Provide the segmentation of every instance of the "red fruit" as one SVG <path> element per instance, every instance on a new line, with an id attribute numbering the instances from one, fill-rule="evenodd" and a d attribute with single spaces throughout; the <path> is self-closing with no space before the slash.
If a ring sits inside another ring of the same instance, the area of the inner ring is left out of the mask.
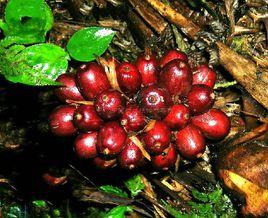
<path id="1" fill-rule="evenodd" d="M 98 169 L 102 169 L 102 170 L 110 168 L 114 166 L 115 166 L 116 162 L 116 159 L 108 160 L 106 160 L 100 157 L 95 157 L 92 161 L 92 162 Z"/>
<path id="2" fill-rule="evenodd" d="M 145 86 L 153 84 L 156 84 L 158 81 L 158 73 L 159 75 L 158 68 L 158 61 L 155 55 L 151 53 L 149 55 L 149 53 L 147 54 L 142 54 L 137 58 L 136 62 L 136 66 L 138 70 L 141 75 L 142 79 L 142 85 Z"/>
<path id="3" fill-rule="evenodd" d="M 115 90 L 108 90 L 104 91 L 96 97 L 95 102 L 95 107 L 98 114 L 104 119 L 109 120 L 113 120 L 119 118 L 123 113 L 124 112 L 126 103 L 124 98 L 121 93 Z"/>
<path id="4" fill-rule="evenodd" d="M 79 134 L 74 143 L 75 150 L 78 157 L 82 159 L 88 159 L 97 156 L 97 151 L 96 147 L 97 141 L 97 137 L 98 133 L 96 132 L 87 132 L 89 133 L 85 133 Z"/>
<path id="5" fill-rule="evenodd" d="M 187 99 L 188 105 L 190 109 L 191 113 L 196 115 L 201 114 L 207 111 L 213 106 L 214 102 L 215 96 L 212 89 L 209 87 L 205 85 L 193 85 L 192 88 L 188 94 Z"/>
<path id="6" fill-rule="evenodd" d="M 42 176 L 43 179 L 46 184 L 50 186 L 55 187 L 57 186 L 66 184 L 68 181 L 67 176 L 57 177 L 53 175 L 52 175 L 49 173 L 44 173 Z"/>
<path id="7" fill-rule="evenodd" d="M 73 118 L 74 112 L 76 108 L 74 106 L 70 105 L 64 105 L 59 107 L 58 107 L 50 114 L 49 119 L 50 128 L 53 134 L 57 136 L 71 136 L 75 134 L 76 133 L 76 129 L 73 124 Z"/>
<path id="8" fill-rule="evenodd" d="M 201 132 L 198 128 L 191 124 L 190 124 L 183 129 L 179 131 L 178 130 L 176 141 L 176 146 L 179 152 L 186 158 L 190 159 L 194 159 L 201 156 L 205 148 L 205 140 Z"/>
<path id="9" fill-rule="evenodd" d="M 75 82 L 75 75 L 73 74 L 63 74 L 59 76 L 56 81 L 62 83 L 63 85 L 62 87 L 56 88 L 54 92 L 58 99 L 64 102 L 68 99 L 69 100 L 79 101 L 83 101 L 84 99 L 78 89 Z"/>
<path id="10" fill-rule="evenodd" d="M 125 146 L 121 153 L 120 153 L 118 157 L 118 161 L 121 167 L 127 169 L 133 169 L 139 166 L 143 159 L 143 155 L 141 151 L 137 145 L 129 138 L 126 141 Z"/>
<path id="11" fill-rule="evenodd" d="M 110 84 L 108 79 L 102 67 L 96 63 L 92 62 L 91 63 L 85 64 L 81 66 L 80 67 L 77 71 L 76 78 L 76 82 L 81 92 L 88 100 L 92 100 L 93 99 L 99 94 L 103 91 L 106 90 L 110 89 Z"/>
<path id="12" fill-rule="evenodd" d="M 176 150 L 174 144 L 170 144 L 169 148 L 165 149 L 165 151 L 163 151 L 163 153 L 156 156 L 153 156 L 151 159 L 152 165 L 157 169 L 163 170 L 167 170 L 175 165 L 176 161 L 177 161 L 178 155 Z"/>
<path id="13" fill-rule="evenodd" d="M 100 126 L 103 124 L 103 120 L 99 117 L 93 105 L 80 105 L 75 111 L 74 115 L 74 119 L 73 121 L 75 126 L 80 130 L 85 132 L 90 131 L 95 131 L 99 130 Z"/>
<path id="14" fill-rule="evenodd" d="M 148 152 L 155 154 L 160 154 L 165 149 L 169 146 L 171 139 L 171 132 L 168 127 L 164 122 L 160 121 L 152 121 L 155 122 L 144 134 L 143 132 L 142 139 L 145 145 L 146 150 L 148 150 Z"/>
<path id="15" fill-rule="evenodd" d="M 189 65 L 185 62 L 180 60 L 174 60 L 170 62 L 162 69 L 161 75 L 161 79 L 160 83 L 167 88 L 167 89 L 173 97 L 175 97 L 186 96 L 190 90 L 192 85 L 192 72 Z"/>
<path id="16" fill-rule="evenodd" d="M 151 85 L 147 87 L 146 87 L 141 91 L 140 95 L 142 112 L 147 116 L 154 119 L 160 119 L 166 116 L 168 113 L 169 108 L 172 104 L 172 100 L 168 92 L 165 88 L 161 88 L 155 85 Z"/>
<path id="17" fill-rule="evenodd" d="M 221 139 L 228 135 L 228 134 L 230 130 L 230 121 L 226 114 L 220 110 L 216 109 L 212 109 L 207 112 L 198 116 L 193 117 L 191 121 L 191 123 L 198 127 L 203 133 L 207 138 L 214 139 Z"/>
<path id="18" fill-rule="evenodd" d="M 173 130 L 179 130 L 184 128 L 188 123 L 190 119 L 190 110 L 186 106 L 182 104 L 177 104 L 179 105 L 173 105 L 170 110 L 168 114 L 164 119 L 163 121 Z"/>
<path id="19" fill-rule="evenodd" d="M 216 74 L 214 70 L 207 65 L 205 64 L 199 64 L 194 70 L 193 81 L 193 85 L 197 84 L 201 84 L 209 86 L 211 88 L 213 88 L 215 84 L 216 80 Z"/>
<path id="20" fill-rule="evenodd" d="M 114 156 L 120 153 L 124 147 L 126 138 L 127 138 L 127 135 L 124 129 L 120 126 L 118 122 L 112 121 L 113 122 L 108 122 L 104 124 L 102 128 L 100 130 L 98 135 L 97 148 L 99 152 L 100 153 L 109 156 Z"/>
<path id="21" fill-rule="evenodd" d="M 139 107 L 135 105 L 127 105 L 127 106 L 120 120 L 121 125 L 124 127 L 127 132 L 133 131 L 136 132 L 143 129 L 145 127 L 146 123 L 146 119 Z"/>
<path id="22" fill-rule="evenodd" d="M 129 94 L 134 94 L 140 89 L 141 83 L 141 76 L 136 67 L 136 66 L 130 63 L 126 62 L 125 62 L 121 64 L 116 68 L 116 70 L 118 83 L 120 88 L 124 93 Z"/>
<path id="23" fill-rule="evenodd" d="M 162 57 L 160 61 L 160 67 L 164 67 L 167 64 L 173 60 L 181 60 L 187 62 L 188 62 L 188 59 L 186 54 L 182 52 L 175 49 L 173 49 L 168 51 L 162 56 Z"/>

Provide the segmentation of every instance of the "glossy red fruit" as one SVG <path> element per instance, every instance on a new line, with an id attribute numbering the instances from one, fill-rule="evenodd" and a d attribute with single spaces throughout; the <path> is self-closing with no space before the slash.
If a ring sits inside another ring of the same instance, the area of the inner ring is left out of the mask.
<path id="1" fill-rule="evenodd" d="M 76 82 L 78 86 L 79 89 L 85 98 L 89 100 L 93 100 L 96 96 L 102 92 L 102 91 L 110 89 L 110 84 L 108 79 L 102 67 L 96 63 L 92 62 L 91 63 L 85 64 L 79 67 L 77 71 L 76 78 Z"/>
<path id="2" fill-rule="evenodd" d="M 143 159 L 143 155 L 141 151 L 137 145 L 129 138 L 126 141 L 125 146 L 121 153 L 119 154 L 118 159 L 119 164 L 122 168 L 129 169 L 133 169 L 139 167 L 139 166 Z"/>
<path id="3" fill-rule="evenodd" d="M 106 160 L 102 158 L 97 156 L 98 157 L 96 157 L 92 159 L 92 163 L 99 169 L 102 169 L 103 170 L 111 168 L 116 165 L 116 159 L 108 160 Z"/>
<path id="4" fill-rule="evenodd" d="M 113 90 L 107 90 L 105 91 L 104 91 L 96 97 L 95 102 L 95 107 L 98 114 L 98 115 L 104 119 L 109 120 L 113 120 L 119 118 L 123 113 L 125 109 L 126 102 L 125 99 L 119 91 Z"/>
<path id="5" fill-rule="evenodd" d="M 73 124 L 80 130 L 85 132 L 90 131 L 95 131 L 99 130 L 102 124 L 103 124 L 103 120 L 99 117 L 93 105 L 81 105 L 75 110 L 74 115 Z"/>
<path id="6" fill-rule="evenodd" d="M 175 49 L 174 49 L 167 51 L 162 57 L 160 60 L 160 67 L 164 67 L 167 64 L 173 60 L 181 60 L 187 62 L 188 62 L 188 60 L 187 55 L 183 52 L 179 51 Z"/>
<path id="7" fill-rule="evenodd" d="M 205 141 L 204 137 L 201 132 L 198 128 L 191 124 L 190 124 L 183 129 L 177 132 L 176 141 L 176 146 L 179 152 L 186 158 L 190 159 L 194 159 L 201 156 L 202 155 L 204 150 L 205 150 Z"/>
<path id="8" fill-rule="evenodd" d="M 75 134 L 76 133 L 76 129 L 73 124 L 73 117 L 75 109 L 76 109 L 75 106 L 69 105 L 64 105 L 59 107 L 58 107 L 50 114 L 49 119 L 50 128 L 52 133 L 57 136 L 71 136 Z"/>
<path id="9" fill-rule="evenodd" d="M 188 123 L 190 119 L 190 112 L 189 108 L 182 104 L 178 104 L 172 106 L 168 114 L 164 119 L 163 121 L 168 125 L 170 129 L 175 130 L 179 130 L 184 128 Z"/>
<path id="10" fill-rule="evenodd" d="M 125 94 L 130 95 L 134 94 L 140 89 L 141 83 L 141 76 L 136 67 L 136 66 L 130 63 L 126 62 L 125 62 L 121 64 L 116 68 L 117 78 L 117 80 L 120 88 Z"/>
<path id="11" fill-rule="evenodd" d="M 162 69 L 162 70 L 160 74 L 161 78 L 161 79 L 160 83 L 165 87 L 166 87 L 169 92 L 173 97 L 177 97 L 186 96 L 190 90 L 192 85 L 192 72 L 189 65 L 185 62 L 180 60 L 174 60 L 170 62 Z"/>
<path id="12" fill-rule="evenodd" d="M 189 107 L 192 114 L 196 115 L 201 114 L 207 111 L 213 106 L 215 98 L 215 96 L 212 89 L 209 87 L 205 85 L 193 85 L 192 88 L 188 94 L 187 98 L 187 102 Z"/>
<path id="13" fill-rule="evenodd" d="M 141 91 L 140 96 L 142 112 L 147 116 L 154 119 L 160 119 L 166 116 L 170 107 L 172 104 L 172 100 L 167 90 L 164 88 L 159 87 L 155 85 L 151 85 L 147 87 L 146 87 Z"/>
<path id="14" fill-rule="evenodd" d="M 212 109 L 207 112 L 198 116 L 193 117 L 191 121 L 191 123 L 198 127 L 203 133 L 207 138 L 214 139 L 221 139 L 228 135 L 228 134 L 230 130 L 230 121 L 226 114 L 220 110 L 218 109 Z"/>
<path id="15" fill-rule="evenodd" d="M 193 74 L 193 85 L 197 84 L 201 84 L 209 86 L 211 88 L 213 88 L 215 84 L 216 80 L 216 72 L 211 68 L 208 65 L 204 64 L 200 64 L 194 69 Z"/>
<path id="16" fill-rule="evenodd" d="M 132 131 L 137 132 L 145 127 L 146 123 L 146 119 L 144 115 L 138 106 L 129 104 L 130 105 L 127 105 L 125 110 L 123 114 L 120 119 L 120 122 L 121 124 L 125 129 L 128 132 Z"/>
<path id="17" fill-rule="evenodd" d="M 82 159 L 87 159 L 91 158 L 96 157 L 98 153 L 97 152 L 96 143 L 97 145 L 97 137 L 98 133 L 96 132 L 90 132 L 86 133 L 83 133 L 79 134 L 74 143 L 74 145 L 75 151 L 78 157 Z"/>
<path id="18" fill-rule="evenodd" d="M 142 85 L 145 86 L 153 84 L 156 84 L 158 81 L 159 72 L 158 69 L 158 61 L 155 55 L 151 53 L 147 53 L 147 54 L 144 53 L 139 56 L 136 61 L 136 66 L 138 70 L 141 75 L 142 79 Z"/>
<path id="19" fill-rule="evenodd" d="M 167 170 L 174 166 L 177 160 L 178 156 L 178 154 L 175 148 L 174 144 L 169 144 L 171 145 L 160 154 L 151 158 L 151 162 L 154 168 L 161 170 Z"/>
<path id="20" fill-rule="evenodd" d="M 155 154 L 159 154 L 165 150 L 169 145 L 171 140 L 171 132 L 167 125 L 164 122 L 160 121 L 152 121 L 155 122 L 149 129 L 150 130 L 145 131 L 142 136 L 142 139 L 144 143 L 146 150 L 151 153 Z"/>
<path id="21" fill-rule="evenodd" d="M 73 74 L 63 74 L 59 76 L 56 81 L 61 83 L 64 85 L 60 87 L 55 89 L 54 92 L 58 99 L 64 102 L 67 100 L 82 101 L 84 100 L 76 85 L 75 79 L 75 75 Z"/>
<path id="22" fill-rule="evenodd" d="M 112 121 L 113 122 L 108 122 L 104 124 L 102 128 L 100 130 L 98 135 L 97 148 L 99 152 L 100 153 L 107 156 L 114 156 L 120 153 L 124 147 L 127 136 L 127 135 L 124 129 L 120 126 L 118 122 Z"/>

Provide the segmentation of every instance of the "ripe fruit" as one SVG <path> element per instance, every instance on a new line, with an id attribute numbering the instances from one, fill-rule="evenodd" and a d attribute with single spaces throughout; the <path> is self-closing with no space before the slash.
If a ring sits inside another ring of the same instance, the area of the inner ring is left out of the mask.
<path id="1" fill-rule="evenodd" d="M 59 76 L 56 81 L 61 83 L 64 85 L 60 87 L 55 89 L 54 92 L 58 99 L 64 102 L 68 99 L 69 100 L 79 101 L 83 101 L 84 99 L 78 89 L 76 85 L 75 79 L 75 75 L 73 74 L 63 74 Z"/>
<path id="2" fill-rule="evenodd" d="M 163 121 L 173 130 L 179 130 L 184 128 L 188 123 L 190 119 L 190 110 L 186 106 L 182 104 L 177 104 L 179 105 L 173 105 L 170 110 L 168 114 L 164 119 Z"/>
<path id="3" fill-rule="evenodd" d="M 103 169 L 101 170 L 112 168 L 114 165 L 115 167 L 116 161 L 116 159 L 108 160 L 106 160 L 100 157 L 96 157 L 92 159 L 92 163 L 99 169 Z"/>
<path id="4" fill-rule="evenodd" d="M 95 106 L 96 110 L 100 117 L 107 120 L 113 120 L 119 118 L 123 113 L 125 109 L 125 105 L 126 103 L 124 98 L 120 92 L 115 90 L 107 90 L 105 91 L 104 91 L 96 97 L 95 102 Z"/>
<path id="5" fill-rule="evenodd" d="M 108 156 L 114 156 L 120 153 L 124 147 L 125 145 L 125 141 L 127 137 L 127 135 L 124 129 L 120 126 L 118 122 L 112 121 L 104 124 L 102 128 L 100 130 L 98 135 L 97 148 L 99 153 Z"/>
<path id="6" fill-rule="evenodd" d="M 145 127 L 146 123 L 146 119 L 139 107 L 135 105 L 130 105 L 132 104 L 128 105 L 127 106 L 120 120 L 121 125 L 124 127 L 127 132 L 134 131 L 138 132 L 137 131 L 141 130 Z"/>
<path id="7" fill-rule="evenodd" d="M 201 84 L 209 86 L 211 88 L 213 88 L 215 84 L 216 80 L 216 74 L 214 70 L 207 65 L 205 64 L 200 64 L 194 69 L 193 74 L 194 72 L 193 79 L 193 85 L 197 84 Z"/>
<path id="8" fill-rule="evenodd" d="M 118 157 L 118 161 L 121 167 L 127 169 L 133 169 L 139 166 L 143 159 L 143 156 L 141 151 L 137 145 L 129 138 L 126 141 L 125 146 L 121 153 L 120 153 Z"/>
<path id="9" fill-rule="evenodd" d="M 226 114 L 220 110 L 216 109 L 212 109 L 207 112 L 198 116 L 193 117 L 191 121 L 191 123 L 198 127 L 203 133 L 207 138 L 214 139 L 221 139 L 228 135 L 228 134 L 230 130 L 230 121 Z"/>
<path id="10" fill-rule="evenodd" d="M 164 151 L 163 150 L 167 148 L 170 143 L 171 137 L 171 132 L 168 127 L 164 122 L 160 121 L 151 121 L 154 122 L 150 128 L 143 133 L 142 137 L 143 143 L 144 141 L 145 149 L 149 152 L 155 154 L 159 154 Z"/>
<path id="11" fill-rule="evenodd" d="M 50 114 L 49 119 L 50 128 L 53 134 L 57 136 L 71 136 L 75 134 L 76 133 L 76 129 L 73 124 L 73 117 L 75 109 L 76 109 L 75 106 L 69 105 L 64 105 L 57 108 Z"/>
<path id="12" fill-rule="evenodd" d="M 185 62 L 180 60 L 174 60 L 170 62 L 162 69 L 162 70 L 160 75 L 161 79 L 160 83 L 165 87 L 166 87 L 169 92 L 172 96 L 176 98 L 179 97 L 183 97 L 187 95 L 191 88 L 192 84 L 192 72 L 189 65 Z"/>
<path id="13" fill-rule="evenodd" d="M 151 86 L 146 87 L 141 91 L 140 96 L 142 112 L 147 116 L 154 119 L 160 119 L 166 116 L 168 112 L 169 107 L 172 105 L 172 101 L 168 92 L 165 88 L 161 88 L 155 85 L 149 85 Z"/>
<path id="14" fill-rule="evenodd" d="M 158 73 L 159 75 L 158 68 L 158 61 L 155 55 L 149 52 L 142 54 L 137 58 L 136 62 L 136 66 L 141 76 L 142 80 L 142 85 L 145 86 L 155 84 L 158 82 Z"/>
<path id="15" fill-rule="evenodd" d="M 88 159 L 97 156 L 97 151 L 96 147 L 97 141 L 97 137 L 98 133 L 96 132 L 87 132 L 89 133 L 85 133 L 79 134 L 74 143 L 74 145 L 75 151 L 78 157 L 82 159 Z"/>
<path id="16" fill-rule="evenodd" d="M 102 91 L 107 90 L 110 88 L 110 84 L 108 79 L 102 67 L 96 63 L 92 62 L 91 63 L 85 64 L 79 67 L 77 71 L 76 78 L 76 82 L 83 96 L 89 100 L 93 100 L 96 96 L 102 92 Z"/>
<path id="17" fill-rule="evenodd" d="M 186 158 L 190 159 L 194 159 L 201 156 L 205 148 L 205 140 L 201 132 L 198 128 L 191 124 L 190 124 L 183 129 L 177 132 L 176 141 L 176 146 L 179 152 Z"/>
<path id="18" fill-rule="evenodd" d="M 130 63 L 126 62 L 125 62 L 121 64 L 116 68 L 117 78 L 117 79 L 120 89 L 126 94 L 134 94 L 140 89 L 141 83 L 141 76 L 136 67 L 136 66 Z"/>
<path id="19" fill-rule="evenodd" d="M 152 165 L 157 169 L 163 170 L 167 170 L 173 166 L 174 166 L 177 160 L 178 156 L 178 154 L 175 148 L 174 144 L 170 144 L 170 146 L 166 149 L 163 152 L 163 153 L 156 156 L 153 156 L 151 160 L 152 161 Z"/>
<path id="20" fill-rule="evenodd" d="M 188 94 L 187 98 L 187 102 L 191 111 L 191 113 L 197 115 L 197 114 L 201 114 L 207 111 L 213 106 L 214 102 L 215 96 L 212 89 L 209 87 L 205 85 L 193 85 L 191 90 Z"/>
<path id="21" fill-rule="evenodd" d="M 90 131 L 95 131 L 99 130 L 100 126 L 103 124 L 103 120 L 99 117 L 93 105 L 81 105 L 75 110 L 74 115 L 74 119 L 73 121 L 75 126 L 80 130 L 85 132 Z"/>
<path id="22" fill-rule="evenodd" d="M 160 60 L 160 65 L 162 68 L 167 64 L 173 60 L 181 60 L 187 62 L 188 62 L 188 59 L 186 54 L 182 52 L 175 49 L 171 50 L 170 50 L 165 53 Z"/>

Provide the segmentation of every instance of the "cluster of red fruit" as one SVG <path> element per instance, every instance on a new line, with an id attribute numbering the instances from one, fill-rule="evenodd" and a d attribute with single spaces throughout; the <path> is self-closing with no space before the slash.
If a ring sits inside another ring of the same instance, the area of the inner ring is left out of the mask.
<path id="1" fill-rule="evenodd" d="M 103 169 L 111 167 L 118 163 L 122 168 L 132 169 L 142 165 L 149 160 L 156 169 L 168 169 L 175 165 L 178 158 L 178 152 L 185 158 L 191 160 L 201 156 L 205 149 L 205 137 L 213 140 L 222 139 L 228 134 L 230 127 L 230 122 L 225 113 L 220 110 L 212 108 L 215 96 L 213 90 L 216 79 L 216 72 L 205 64 L 198 65 L 194 70 L 190 68 L 186 54 L 175 50 L 170 50 L 158 60 L 154 54 L 148 51 L 138 57 L 135 64 L 126 62 L 120 63 L 112 58 L 107 61 L 102 60 L 100 64 L 93 62 L 85 64 L 78 68 L 76 75 L 63 74 L 57 80 L 65 85 L 55 90 L 56 95 L 61 101 L 69 103 L 55 109 L 50 116 L 50 126 L 53 133 L 58 136 L 70 136 L 79 133 L 74 143 L 75 151 L 80 158 L 89 159 L 98 167 Z"/>

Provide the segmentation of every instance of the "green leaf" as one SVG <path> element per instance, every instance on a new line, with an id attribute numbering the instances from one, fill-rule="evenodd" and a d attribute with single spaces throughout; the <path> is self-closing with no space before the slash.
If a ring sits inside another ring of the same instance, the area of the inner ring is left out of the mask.
<path id="1" fill-rule="evenodd" d="M 131 193 L 132 198 L 133 197 L 137 195 L 138 195 L 138 193 L 142 191 L 145 187 L 144 182 L 143 184 L 142 178 L 140 174 L 139 174 L 135 176 L 126 181 L 125 184 L 128 189 Z"/>
<path id="2" fill-rule="evenodd" d="M 125 213 L 130 212 L 132 212 L 133 211 L 131 207 L 129 206 L 118 206 L 116 207 L 115 207 L 108 212 L 103 218 L 124 218 Z"/>
<path id="3" fill-rule="evenodd" d="M 31 203 L 36 207 L 47 207 L 47 203 L 45 201 L 41 200 L 36 200 Z"/>
<path id="4" fill-rule="evenodd" d="M 68 66 L 68 62 L 69 58 L 68 54 L 60 47 L 52 44 L 38 44 L 25 48 L 20 45 L 16 45 L 9 48 L 10 49 L 5 50 L 4 55 L 0 55 L 0 73 L 4 75 L 6 78 L 8 80 L 15 83 L 21 83 L 29 85 L 41 86 L 48 85 L 59 85 L 59 83 L 55 81 L 57 77 L 65 72 Z"/>
<path id="5" fill-rule="evenodd" d="M 201 201 L 202 202 L 208 202 L 209 200 L 208 194 L 200 192 L 194 189 L 193 188 L 192 193 L 193 197 L 197 200 Z"/>
<path id="6" fill-rule="evenodd" d="M 126 192 L 125 192 L 121 189 L 117 187 L 110 185 L 103 185 L 105 186 L 101 186 L 100 185 L 99 190 L 104 192 L 113 194 L 118 196 L 127 198 L 128 196 Z"/>
<path id="7" fill-rule="evenodd" d="M 8 218 L 21 218 L 25 217 L 25 214 L 22 207 L 18 205 L 14 204 L 13 205 L 7 206 L 3 208 L 2 208 L 1 212 L 3 217 Z"/>
<path id="8" fill-rule="evenodd" d="M 101 55 L 105 52 L 109 45 L 115 34 L 115 31 L 114 31 L 110 29 L 99 27 L 90 27 L 79 30 L 75 33 L 70 39 L 67 45 L 67 49 L 70 54 L 70 56 L 76 60 L 80 61 L 85 62 L 91 61 L 96 59 L 96 56 L 100 56 Z"/>

